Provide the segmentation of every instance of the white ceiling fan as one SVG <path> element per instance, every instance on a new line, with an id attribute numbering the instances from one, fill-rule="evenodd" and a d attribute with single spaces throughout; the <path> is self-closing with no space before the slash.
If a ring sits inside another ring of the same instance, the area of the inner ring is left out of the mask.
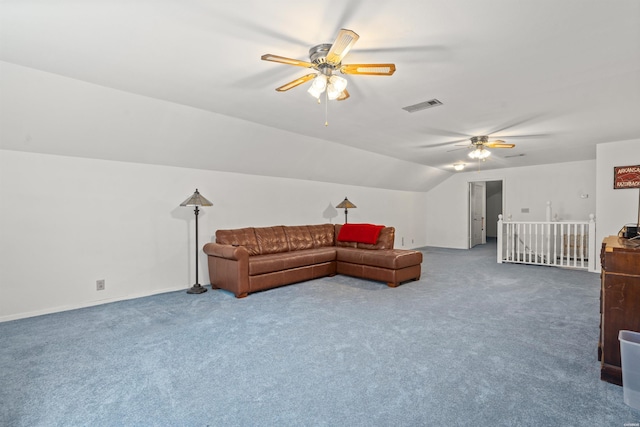
<path id="1" fill-rule="evenodd" d="M 490 156 L 491 152 L 486 148 L 514 148 L 515 144 L 510 143 L 506 143 L 502 140 L 497 140 L 489 141 L 488 136 L 474 136 L 470 138 L 471 144 L 467 147 L 473 150 L 467 155 L 472 159 L 485 160 Z"/>
<path id="2" fill-rule="evenodd" d="M 489 137 L 485 135 L 481 136 L 474 136 L 470 138 L 471 144 L 465 144 L 465 148 L 471 149 L 468 155 L 471 159 L 485 162 L 492 153 L 486 148 L 514 148 L 515 144 L 505 142 L 505 141 L 497 139 L 498 140 L 489 141 Z M 461 162 L 457 162 L 453 166 L 456 171 L 464 170 L 465 164 Z M 457 149 L 447 151 L 457 151 Z"/>
<path id="3" fill-rule="evenodd" d="M 391 63 L 363 64 L 341 64 L 344 58 L 359 38 L 358 34 L 348 29 L 341 29 L 333 44 L 320 44 L 313 47 L 309 50 L 310 61 L 304 61 L 271 54 L 262 55 L 262 60 L 309 68 L 317 71 L 296 79 L 277 88 L 276 91 L 283 92 L 309 81 L 314 80 L 307 91 L 320 102 L 320 97 L 324 92 L 327 100 L 346 100 L 350 95 L 346 89 L 347 80 L 335 74 L 338 70 L 341 74 L 391 76 L 396 70 L 395 64 Z"/>
<path id="4" fill-rule="evenodd" d="M 490 141 L 487 135 L 481 136 L 474 136 L 470 138 L 471 144 L 465 144 L 464 147 L 473 150 L 468 153 L 469 158 L 485 161 L 492 153 L 486 148 L 514 148 L 515 144 L 505 142 L 505 141 L 498 139 Z M 452 150 L 447 150 L 450 152 L 460 150 L 458 149 L 454 149 Z"/>

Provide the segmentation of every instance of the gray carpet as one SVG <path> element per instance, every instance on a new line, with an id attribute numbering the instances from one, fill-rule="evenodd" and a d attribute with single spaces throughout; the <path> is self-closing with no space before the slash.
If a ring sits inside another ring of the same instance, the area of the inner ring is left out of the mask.
<path id="1" fill-rule="evenodd" d="M 623 404 L 622 388 L 600 381 L 597 354 L 599 315 L 599 278 L 597 274 L 544 267 L 495 264 L 495 246 L 490 244 L 467 251 L 424 248 L 423 279 L 392 289 L 380 283 L 341 276 L 325 278 L 254 294 L 240 301 L 225 291 L 210 291 L 200 296 L 177 292 L 0 324 L 0 426 L 505 426 L 619 426 L 640 421 L 640 412 Z"/>

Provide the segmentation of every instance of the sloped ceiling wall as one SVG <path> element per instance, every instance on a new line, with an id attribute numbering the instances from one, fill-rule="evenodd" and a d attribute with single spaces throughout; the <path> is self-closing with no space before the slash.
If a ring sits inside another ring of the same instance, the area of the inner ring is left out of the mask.
<path id="1" fill-rule="evenodd" d="M 406 191 L 427 191 L 452 175 L 446 171 L 268 127 L 238 119 L 169 102 L 137 95 L 0 61 L 0 92 L 0 148 L 11 150 L 202 169 L 291 178 Z"/>

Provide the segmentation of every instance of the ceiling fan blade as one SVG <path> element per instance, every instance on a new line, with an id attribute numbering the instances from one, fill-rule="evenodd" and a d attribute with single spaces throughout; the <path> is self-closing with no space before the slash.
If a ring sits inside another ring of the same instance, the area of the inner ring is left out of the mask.
<path id="1" fill-rule="evenodd" d="M 518 135 L 498 136 L 492 136 L 492 138 L 510 138 L 508 139 L 517 138 L 546 138 L 552 135 L 550 134 L 521 134 L 523 135 Z"/>
<path id="2" fill-rule="evenodd" d="M 276 91 L 283 92 L 302 84 L 313 79 L 318 75 L 314 73 L 311 73 L 290 82 L 284 85 L 277 88 L 276 87 Z"/>
<path id="3" fill-rule="evenodd" d="M 281 63 L 289 65 L 299 66 L 309 68 L 313 68 L 314 64 L 304 61 L 294 59 L 275 55 L 270 54 L 266 54 L 261 56 L 262 60 Z"/>
<path id="4" fill-rule="evenodd" d="M 472 148 L 468 145 L 467 146 L 460 148 L 453 149 L 449 150 L 446 151 L 448 152 L 458 151 L 460 150 Z"/>
<path id="5" fill-rule="evenodd" d="M 370 48 L 357 48 L 358 53 L 418 53 L 440 51 L 444 51 L 449 48 L 439 45 L 415 45 L 413 46 L 398 46 L 392 47 Z"/>
<path id="6" fill-rule="evenodd" d="M 531 124 L 531 123 L 539 120 L 542 116 L 541 114 L 533 115 L 533 116 L 517 119 L 508 124 L 505 125 L 499 129 L 495 129 L 485 135 L 491 135 L 496 138 L 501 132 L 526 124 Z"/>
<path id="7" fill-rule="evenodd" d="M 391 63 L 384 63 L 380 64 L 351 64 L 343 65 L 340 69 L 341 72 L 345 74 L 351 74 L 374 75 L 382 75 L 389 76 L 393 74 L 396 69 L 395 64 Z"/>
<path id="8" fill-rule="evenodd" d="M 336 99 L 338 101 L 346 100 L 346 99 L 350 97 L 350 96 L 349 92 L 345 89 Z"/>
<path id="9" fill-rule="evenodd" d="M 485 147 L 492 148 L 511 148 L 515 147 L 515 144 L 507 143 L 501 140 L 496 140 L 484 144 Z"/>
<path id="10" fill-rule="evenodd" d="M 337 37 L 326 56 L 326 62 L 334 65 L 339 64 L 359 38 L 358 34 L 351 30 L 345 29 L 341 29 Z"/>
<path id="11" fill-rule="evenodd" d="M 456 144 L 462 142 L 467 141 L 468 141 L 468 137 L 464 139 L 440 143 L 425 145 L 424 145 L 420 147 L 429 148 L 434 148 L 451 145 L 455 144 L 456 146 L 460 146 L 462 144 Z M 467 144 L 463 144 L 467 147 L 469 146 L 468 142 Z"/>

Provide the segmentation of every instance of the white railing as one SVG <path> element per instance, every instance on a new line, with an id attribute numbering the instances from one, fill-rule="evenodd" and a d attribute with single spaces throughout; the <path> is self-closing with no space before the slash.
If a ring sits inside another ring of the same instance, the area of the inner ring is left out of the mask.
<path id="1" fill-rule="evenodd" d="M 519 263 L 551 266 L 580 269 L 595 271 L 596 257 L 595 232 L 595 222 L 593 214 L 588 221 L 544 221 L 536 222 L 503 220 L 503 216 L 499 214 L 497 245 L 497 263 Z"/>

